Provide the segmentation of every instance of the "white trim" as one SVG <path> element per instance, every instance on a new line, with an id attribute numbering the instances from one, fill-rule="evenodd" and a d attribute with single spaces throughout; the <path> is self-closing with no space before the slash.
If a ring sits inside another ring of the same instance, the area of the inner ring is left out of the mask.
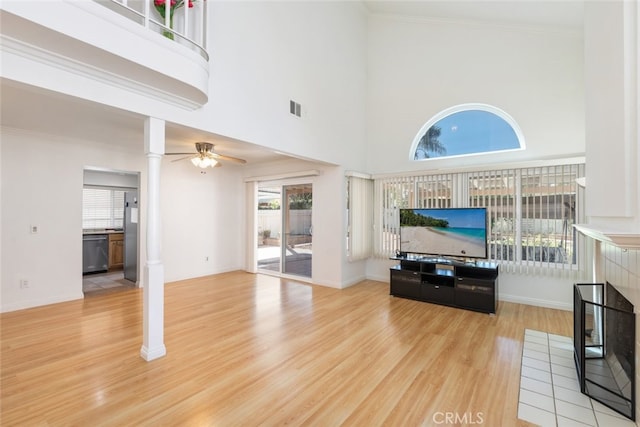
<path id="1" fill-rule="evenodd" d="M 145 347 L 147 346 L 142 346 L 140 353 L 140 355 L 144 360 L 148 362 L 166 355 L 166 348 L 164 344 L 153 348 Z"/>
<path id="2" fill-rule="evenodd" d="M 467 103 L 457 105 L 446 109 L 438 113 L 426 122 L 420 129 L 414 138 L 409 153 L 409 160 L 413 162 L 418 162 L 446 158 L 452 158 L 482 155 L 524 150 L 526 147 L 524 136 L 519 126 L 511 116 L 502 110 L 491 105 L 480 103 Z M 420 159 L 415 159 L 415 155 L 418 144 L 421 138 L 434 124 L 443 119 L 454 114 L 461 112 L 476 110 L 488 112 L 499 117 L 509 124 L 514 131 L 518 140 L 520 147 L 509 149 L 477 152 L 455 155 L 448 155 L 430 158 Z"/>
<path id="3" fill-rule="evenodd" d="M 613 231 L 604 230 L 587 224 L 574 224 L 573 226 L 576 230 L 585 235 L 599 241 L 611 244 L 624 249 L 640 249 L 640 233 Z"/>
<path id="4" fill-rule="evenodd" d="M 540 299 L 536 298 L 523 297 L 515 295 L 506 295 L 501 293 L 498 298 L 499 302 L 498 305 L 499 307 L 500 302 L 506 302 L 515 303 L 533 306 L 557 309 L 568 311 L 572 311 L 573 309 L 572 303 L 561 303 L 557 301 Z"/>
<path id="5" fill-rule="evenodd" d="M 377 179 L 393 177 L 400 178 L 410 176 L 422 176 L 435 175 L 454 173 L 493 171 L 539 167 L 544 167 L 559 166 L 573 164 L 585 164 L 586 160 L 584 155 L 577 155 L 572 157 L 535 160 L 519 162 L 510 162 L 495 164 L 478 165 L 459 168 L 445 168 L 425 170 L 417 170 L 398 173 L 393 173 L 373 174 L 371 179 Z"/>
<path id="6" fill-rule="evenodd" d="M 570 29 L 560 26 L 554 26 L 539 24 L 512 23 L 492 21 L 482 21 L 475 19 L 435 17 L 431 16 L 421 16 L 392 13 L 371 11 L 365 4 L 365 7 L 370 17 L 375 17 L 387 20 L 391 20 L 409 23 L 440 25 L 455 25 L 467 27 L 473 26 L 479 28 L 489 29 L 493 30 L 499 28 L 513 32 L 533 34 L 545 34 L 543 35 L 555 34 L 566 37 L 583 38 L 583 31 L 580 29 Z"/>
<path id="7" fill-rule="evenodd" d="M 51 67 L 65 72 L 84 77 L 103 84 L 140 95 L 187 110 L 194 110 L 202 107 L 202 103 L 193 101 L 189 99 L 167 91 L 139 82 L 91 65 L 40 48 L 0 33 L 0 45 L 4 54 L 10 54 Z"/>
<path id="8" fill-rule="evenodd" d="M 345 173 L 345 177 L 354 177 L 364 179 L 372 179 L 372 175 L 370 174 L 353 171 L 346 171 Z"/>
<path id="9" fill-rule="evenodd" d="M 342 283 L 341 289 L 347 288 L 353 286 L 362 282 L 366 280 L 371 280 L 380 281 L 384 282 L 386 280 L 387 284 L 389 281 L 389 277 L 386 277 L 386 278 L 382 280 L 376 279 L 370 279 L 365 275 L 362 275 L 346 280 Z"/>
<path id="10" fill-rule="evenodd" d="M 273 175 L 263 176 L 250 177 L 244 178 L 244 183 L 248 182 L 257 181 L 259 182 L 270 181 L 293 178 L 299 178 L 313 176 L 317 176 L 321 174 L 319 170 L 311 170 L 285 173 Z"/>
<path id="11" fill-rule="evenodd" d="M 369 280 L 383 282 L 387 284 L 390 284 L 390 274 L 385 275 L 383 276 L 375 274 L 371 275 L 367 275 L 364 279 L 357 279 L 360 280 Z M 390 268 L 389 266 L 388 271 Z"/>
<path id="12" fill-rule="evenodd" d="M 14 311 L 42 306 L 52 304 L 84 299 L 84 295 L 83 292 L 59 295 L 43 298 L 29 299 L 7 304 L 2 306 L 0 312 L 4 313 Z"/>

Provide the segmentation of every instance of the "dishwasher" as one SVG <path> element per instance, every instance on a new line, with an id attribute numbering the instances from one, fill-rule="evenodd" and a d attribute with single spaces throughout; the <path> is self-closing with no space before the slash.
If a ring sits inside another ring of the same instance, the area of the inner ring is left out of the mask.
<path id="1" fill-rule="evenodd" d="M 83 274 L 107 271 L 108 269 L 108 235 L 83 235 Z"/>

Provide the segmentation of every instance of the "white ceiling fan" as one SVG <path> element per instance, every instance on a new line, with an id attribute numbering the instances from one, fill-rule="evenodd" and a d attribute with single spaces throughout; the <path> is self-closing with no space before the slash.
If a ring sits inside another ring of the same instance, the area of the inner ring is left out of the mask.
<path id="1" fill-rule="evenodd" d="M 195 145 L 197 153 L 166 153 L 166 155 L 183 155 L 187 157 L 171 160 L 175 162 L 187 159 L 191 159 L 191 162 L 196 166 L 202 168 L 213 167 L 217 167 L 221 166 L 221 162 L 227 161 L 239 164 L 245 164 L 246 160 L 234 157 L 224 155 L 214 152 L 214 146 L 212 143 L 202 142 L 196 142 Z"/>

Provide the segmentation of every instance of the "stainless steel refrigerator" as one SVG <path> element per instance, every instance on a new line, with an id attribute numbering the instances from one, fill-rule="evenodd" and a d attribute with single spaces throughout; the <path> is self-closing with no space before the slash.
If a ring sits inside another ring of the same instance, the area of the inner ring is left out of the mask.
<path id="1" fill-rule="evenodd" d="M 124 209 L 124 222 L 123 226 L 124 230 L 124 278 L 133 282 L 137 282 L 137 268 L 138 252 L 137 248 L 138 230 L 139 217 L 138 194 L 137 190 L 133 190 L 125 192 Z"/>

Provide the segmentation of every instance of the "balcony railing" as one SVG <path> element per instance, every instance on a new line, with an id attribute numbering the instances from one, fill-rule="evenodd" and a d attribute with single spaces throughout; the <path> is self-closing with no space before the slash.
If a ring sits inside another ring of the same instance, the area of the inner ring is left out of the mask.
<path id="1" fill-rule="evenodd" d="M 159 0 L 161 12 L 157 8 L 153 0 L 94 0 L 94 1 L 127 18 L 197 53 L 208 61 L 209 57 L 206 48 L 206 0 L 173 0 L 173 9 L 171 5 L 172 0 Z"/>

